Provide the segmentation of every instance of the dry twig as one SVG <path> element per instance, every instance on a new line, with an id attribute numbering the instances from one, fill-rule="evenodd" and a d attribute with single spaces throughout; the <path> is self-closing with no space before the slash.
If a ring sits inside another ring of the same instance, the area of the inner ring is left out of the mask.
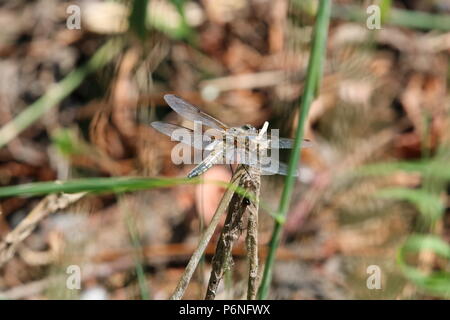
<path id="1" fill-rule="evenodd" d="M 250 168 L 251 174 L 247 182 L 246 188 L 254 194 L 254 199 L 250 203 L 248 207 L 248 221 L 246 242 L 249 262 L 249 273 L 247 297 L 248 300 L 252 300 L 256 299 L 257 290 L 258 260 L 258 240 L 257 242 L 258 229 L 259 196 L 260 190 L 260 172 L 254 172 L 255 168 Z"/>
<path id="2" fill-rule="evenodd" d="M 248 292 L 247 296 L 249 300 L 254 299 L 256 295 L 257 288 L 256 286 L 258 270 L 257 226 L 258 216 L 260 181 L 260 173 L 254 168 L 242 165 L 238 167 L 237 171 L 244 171 L 238 186 L 247 190 L 245 195 L 234 193 L 229 206 L 226 221 L 220 236 L 212 263 L 212 269 L 205 300 L 214 300 L 218 286 L 224 274 L 232 265 L 232 250 L 234 242 L 238 239 L 245 228 L 244 223 L 244 214 L 247 208 L 249 209 L 248 223 L 247 228 L 247 248 L 249 259 L 249 271 Z M 249 193 L 256 197 L 250 201 L 247 197 Z"/>
<path id="3" fill-rule="evenodd" d="M 232 178 L 231 186 L 226 192 L 222 198 L 216 211 L 209 225 L 205 231 L 196 249 L 190 259 L 188 264 L 185 269 L 183 274 L 175 290 L 170 299 L 173 300 L 180 300 L 184 294 L 184 293 L 201 258 L 216 228 L 220 221 L 222 215 L 230 202 L 234 193 L 234 189 L 238 184 L 241 179 L 242 175 L 244 174 L 244 170 L 236 170 L 236 171 Z"/>
<path id="4" fill-rule="evenodd" d="M 50 214 L 62 209 L 77 201 L 87 193 L 82 192 L 81 193 L 69 194 L 51 194 L 46 197 L 30 212 L 26 218 L 22 220 L 16 228 L 6 235 L 4 239 L 0 244 L 0 268 L 5 263 L 12 258 L 17 249 L 24 239 L 28 237 L 40 221 Z"/>

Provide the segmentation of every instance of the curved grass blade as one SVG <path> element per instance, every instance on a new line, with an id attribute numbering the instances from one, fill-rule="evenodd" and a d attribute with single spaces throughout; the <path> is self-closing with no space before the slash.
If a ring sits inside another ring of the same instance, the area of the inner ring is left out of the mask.
<path id="1" fill-rule="evenodd" d="M 427 235 L 417 235 L 410 236 L 398 252 L 397 260 L 400 267 L 405 276 L 418 286 L 426 291 L 445 297 L 450 297 L 450 273 L 443 271 L 434 271 L 428 274 L 425 273 L 407 262 L 407 255 L 413 253 L 417 254 L 424 250 L 430 250 L 436 254 L 450 261 L 450 246 L 437 236 Z"/>

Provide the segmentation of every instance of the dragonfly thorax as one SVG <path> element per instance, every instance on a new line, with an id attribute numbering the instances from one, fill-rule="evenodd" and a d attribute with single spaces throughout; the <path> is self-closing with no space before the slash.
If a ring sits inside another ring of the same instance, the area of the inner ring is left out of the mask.
<path id="1" fill-rule="evenodd" d="M 241 130 L 242 129 L 246 131 L 248 131 L 252 133 L 256 133 L 257 129 L 256 131 L 256 128 L 248 124 L 244 124 L 246 125 L 241 126 Z"/>

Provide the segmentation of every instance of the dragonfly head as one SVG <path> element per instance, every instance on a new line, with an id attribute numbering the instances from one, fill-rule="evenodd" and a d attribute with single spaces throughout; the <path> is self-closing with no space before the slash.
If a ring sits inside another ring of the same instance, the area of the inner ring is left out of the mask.
<path id="1" fill-rule="evenodd" d="M 255 133 L 256 135 L 256 128 L 248 124 L 244 124 L 246 125 L 241 126 L 241 129 L 247 131 L 251 133 Z"/>
<path id="2" fill-rule="evenodd" d="M 248 124 L 246 124 L 240 127 L 241 130 L 245 131 L 251 135 L 258 135 L 259 138 L 262 138 L 266 133 L 269 125 L 267 121 L 266 121 L 262 129 L 258 131 L 256 128 Z"/>

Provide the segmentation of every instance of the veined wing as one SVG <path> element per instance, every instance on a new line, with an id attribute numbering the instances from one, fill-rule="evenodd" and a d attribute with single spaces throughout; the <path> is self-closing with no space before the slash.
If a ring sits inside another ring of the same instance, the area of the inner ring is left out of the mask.
<path id="1" fill-rule="evenodd" d="M 200 135 L 201 143 L 195 144 L 194 138 L 194 134 L 193 130 L 180 126 L 168 123 L 156 121 L 151 123 L 151 126 L 158 131 L 172 138 L 173 140 L 181 142 L 187 145 L 192 146 L 197 149 L 202 150 L 206 149 L 206 147 L 212 142 L 211 137 L 204 134 Z M 179 132 L 175 131 L 179 130 Z"/>
<path id="2" fill-rule="evenodd" d="M 266 164 L 256 164 L 253 162 L 248 164 L 248 165 L 259 168 L 261 170 L 261 174 L 264 175 L 272 175 L 276 174 L 283 175 L 288 175 L 288 165 L 284 163 L 274 159 L 271 159 L 269 164 L 265 165 Z M 298 176 L 299 174 L 298 170 L 296 169 L 294 173 L 294 176 Z"/>
<path id="3" fill-rule="evenodd" d="M 262 144 L 267 145 L 269 149 L 292 149 L 294 145 L 294 139 L 286 138 L 281 138 L 273 139 L 269 136 L 263 136 L 262 141 L 261 139 Z M 250 134 L 248 135 L 244 134 L 240 134 L 240 138 L 244 139 L 248 137 L 250 140 L 256 142 L 257 138 L 259 137 L 255 134 Z M 313 144 L 310 140 L 306 139 L 303 139 L 302 146 L 302 148 L 307 148 L 312 146 Z M 267 140 L 268 144 L 265 144 Z"/>
<path id="4" fill-rule="evenodd" d="M 288 173 L 288 165 L 284 163 L 277 160 L 271 160 L 270 165 L 271 166 L 263 166 L 261 167 L 261 171 L 263 175 L 274 175 L 272 174 L 287 175 Z M 299 174 L 298 170 L 296 169 L 294 173 L 294 176 L 298 176 Z"/>
<path id="5" fill-rule="evenodd" d="M 289 149 L 293 148 L 294 144 L 294 139 L 286 138 L 278 138 L 278 149 Z M 302 148 L 307 148 L 312 146 L 312 142 L 309 140 L 308 139 L 304 139 L 302 143 Z M 274 143 L 273 144 L 271 139 L 269 146 L 269 148 L 275 148 Z"/>
<path id="6" fill-rule="evenodd" d="M 259 160 L 256 154 L 250 154 L 249 150 L 242 149 L 238 149 L 240 150 L 235 151 L 233 160 L 237 163 L 243 164 L 258 168 L 260 169 L 263 175 L 275 175 L 273 174 L 287 175 L 288 170 L 288 166 L 284 163 L 266 156 L 262 156 Z M 298 176 L 298 170 L 294 171 L 294 176 Z"/>
<path id="7" fill-rule="evenodd" d="M 171 94 L 164 95 L 165 100 L 172 109 L 180 115 L 189 120 L 194 121 L 200 121 L 205 125 L 213 128 L 221 130 L 225 130 L 229 128 L 228 126 L 197 108 L 179 97 Z"/>

